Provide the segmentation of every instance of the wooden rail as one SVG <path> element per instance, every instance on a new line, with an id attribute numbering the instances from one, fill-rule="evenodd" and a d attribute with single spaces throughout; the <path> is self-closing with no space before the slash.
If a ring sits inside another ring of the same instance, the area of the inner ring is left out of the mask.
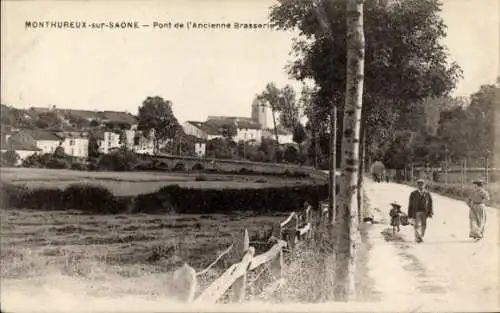
<path id="1" fill-rule="evenodd" d="M 297 245 L 311 238 L 313 229 L 312 216 L 312 210 L 309 205 L 304 211 L 300 213 L 292 212 L 284 221 L 279 224 L 279 234 L 272 235 L 268 242 L 274 242 L 273 246 L 267 251 L 259 255 L 255 255 L 255 248 L 250 245 L 248 232 L 245 228 L 244 232 L 242 258 L 240 262 L 232 265 L 218 278 L 210 285 L 202 291 L 200 295 L 195 298 L 195 290 L 198 285 L 196 277 L 204 273 L 220 259 L 221 255 L 206 269 L 197 274 L 192 274 L 196 272 L 186 264 L 174 273 L 174 277 L 177 277 L 177 281 L 182 281 L 182 284 L 177 284 L 170 289 L 176 289 L 177 297 L 184 302 L 203 303 L 212 304 L 218 302 L 231 288 L 233 302 L 240 302 L 244 300 L 246 295 L 248 273 L 263 267 L 262 271 L 268 270 L 274 279 L 272 283 L 264 289 L 264 293 L 270 293 L 275 291 L 279 286 L 285 282 L 283 275 L 284 258 L 282 254 L 286 251 L 290 251 L 297 247 Z M 233 246 L 232 244 L 223 254 L 227 253 Z M 278 239 L 275 235 L 279 235 Z"/>

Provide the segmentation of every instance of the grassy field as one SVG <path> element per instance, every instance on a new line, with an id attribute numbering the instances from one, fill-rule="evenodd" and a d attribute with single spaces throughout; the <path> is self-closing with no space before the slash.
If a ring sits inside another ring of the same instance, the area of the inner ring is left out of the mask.
<path id="1" fill-rule="evenodd" d="M 246 175 L 213 174 L 158 172 L 89 172 L 66 170 L 36 169 L 25 168 L 1 168 L 1 181 L 6 182 L 25 185 L 29 187 L 56 187 L 62 189 L 74 183 L 89 183 L 106 187 L 116 195 L 120 196 L 141 194 L 153 192 L 164 186 L 175 184 L 181 187 L 202 188 L 262 188 L 274 186 L 284 186 L 308 184 L 316 184 L 319 180 L 312 178 L 295 178 L 274 176 Z"/>
<path id="2" fill-rule="evenodd" d="M 1 263 L 2 291 L 29 290 L 36 287 L 38 292 L 44 288 L 66 286 L 79 289 L 67 291 L 102 297 L 125 295 L 137 295 L 158 296 L 165 295 L 166 273 L 175 269 L 187 262 L 198 271 L 208 266 L 224 250 L 234 242 L 241 239 L 243 229 L 247 227 L 252 241 L 256 241 L 257 253 L 263 253 L 269 247 L 258 244 L 269 236 L 273 226 L 284 219 L 286 214 L 280 214 L 264 216 L 239 215 L 125 215 L 103 216 L 83 215 L 77 212 L 39 212 L 24 210 L 1 210 Z M 199 278 L 202 283 L 212 282 L 225 269 L 238 260 L 240 256 L 231 253 L 221 259 L 215 268 Z"/>

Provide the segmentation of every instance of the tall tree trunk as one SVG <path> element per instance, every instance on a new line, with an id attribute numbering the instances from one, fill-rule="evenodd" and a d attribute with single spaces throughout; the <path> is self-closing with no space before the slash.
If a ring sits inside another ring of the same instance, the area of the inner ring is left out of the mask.
<path id="1" fill-rule="evenodd" d="M 355 271 L 355 250 L 358 232 L 357 195 L 359 191 L 357 182 L 359 167 L 359 146 L 364 76 L 364 61 L 365 47 L 363 25 L 363 0 L 348 0 L 346 8 L 347 24 L 347 69 L 345 103 L 343 127 L 342 158 L 342 176 L 343 180 L 340 186 L 341 203 L 336 220 L 336 227 L 339 232 L 336 238 L 336 248 L 335 281 L 334 295 L 337 301 L 350 301 L 355 295 L 354 275 Z"/>
<path id="2" fill-rule="evenodd" d="M 359 152 L 360 156 L 359 157 L 360 162 L 358 176 L 358 193 L 357 197 L 358 213 L 358 221 L 361 222 L 364 216 L 365 210 L 363 200 L 364 186 L 363 182 L 365 159 L 365 152 L 366 130 L 365 120 L 362 116 L 361 130 L 360 133 L 361 137 L 360 141 Z"/>
<path id="3" fill-rule="evenodd" d="M 329 171 L 330 185 L 329 192 L 330 190 L 329 205 L 329 216 L 331 220 L 331 224 L 334 224 L 335 220 L 336 210 L 336 175 L 337 169 L 336 165 L 337 159 L 336 153 L 337 147 L 337 106 L 335 101 L 332 101 L 330 107 L 331 111 L 330 126 L 330 160 Z"/>

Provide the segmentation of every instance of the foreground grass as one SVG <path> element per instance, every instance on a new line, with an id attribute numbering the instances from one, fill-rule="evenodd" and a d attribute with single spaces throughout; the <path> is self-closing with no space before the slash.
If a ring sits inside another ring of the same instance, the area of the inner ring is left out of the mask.
<path id="1" fill-rule="evenodd" d="M 1 210 L 1 275 L 2 279 L 21 279 L 43 275 L 50 268 L 66 276 L 88 277 L 97 268 L 110 274 L 126 277 L 137 277 L 145 274 L 164 273 L 175 269 L 186 262 L 199 271 L 210 264 L 218 255 L 240 237 L 244 228 L 248 229 L 252 239 L 257 240 L 268 235 L 274 225 L 283 219 L 283 215 L 253 216 L 248 214 L 228 215 L 145 215 L 147 214 L 103 216 L 82 215 L 77 212 L 42 212 L 11 210 Z M 238 261 L 240 256 L 230 255 L 221 259 L 214 272 L 221 270 Z"/>
<path id="2" fill-rule="evenodd" d="M 282 289 L 271 297 L 270 301 L 281 302 L 289 302 L 320 303 L 330 301 L 335 301 L 333 291 L 335 287 L 335 279 L 334 275 L 335 267 L 335 260 L 334 241 L 327 235 L 328 229 L 318 229 L 312 241 L 306 243 L 295 251 L 290 254 L 288 263 L 285 269 L 285 275 L 286 283 Z M 360 240 L 356 246 L 356 269 L 354 278 L 356 287 L 356 293 L 353 301 L 368 302 L 379 300 L 379 295 L 375 290 L 374 281 L 370 276 L 369 270 L 367 266 L 367 261 L 370 256 L 371 243 L 368 238 L 368 231 L 372 224 L 361 223 L 360 225 Z M 364 196 L 364 206 L 368 212 L 369 201 Z"/>

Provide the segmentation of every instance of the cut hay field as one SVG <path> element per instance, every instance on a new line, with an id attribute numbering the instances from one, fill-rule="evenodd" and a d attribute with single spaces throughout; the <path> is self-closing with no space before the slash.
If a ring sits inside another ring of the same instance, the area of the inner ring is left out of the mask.
<path id="1" fill-rule="evenodd" d="M 214 188 L 218 189 L 231 188 L 259 188 L 302 185 L 307 184 L 316 184 L 320 181 L 315 178 L 298 178 L 262 175 L 246 175 L 199 173 L 151 172 L 86 172 L 82 171 L 24 168 L 1 168 L 1 178 L 2 182 L 26 185 L 31 188 L 47 188 L 54 187 L 62 189 L 72 184 L 79 183 L 87 183 L 104 186 L 117 196 L 125 196 L 149 193 L 157 190 L 162 187 L 175 184 L 181 187 L 198 188 Z"/>
<path id="2" fill-rule="evenodd" d="M 5 210 L 1 209 L 1 289 L 2 297 L 13 293 L 34 294 L 38 295 L 49 290 L 71 294 L 83 294 L 94 297 L 114 297 L 130 295 L 152 297 L 166 296 L 167 273 L 181 265 L 186 261 L 198 271 L 208 266 L 224 250 L 237 240 L 241 240 L 243 228 L 248 228 L 251 240 L 259 242 L 269 238 L 273 225 L 284 219 L 285 214 L 254 216 L 242 213 L 231 215 L 182 215 L 178 214 L 168 215 L 108 215 L 104 216 L 84 215 L 78 212 L 41 212 L 25 210 Z M 214 280 L 221 273 L 221 268 L 226 269 L 240 257 L 230 253 L 222 258 L 214 269 L 199 277 L 200 281 L 205 284 Z M 264 252 L 268 248 L 264 246 L 258 253 Z"/>

